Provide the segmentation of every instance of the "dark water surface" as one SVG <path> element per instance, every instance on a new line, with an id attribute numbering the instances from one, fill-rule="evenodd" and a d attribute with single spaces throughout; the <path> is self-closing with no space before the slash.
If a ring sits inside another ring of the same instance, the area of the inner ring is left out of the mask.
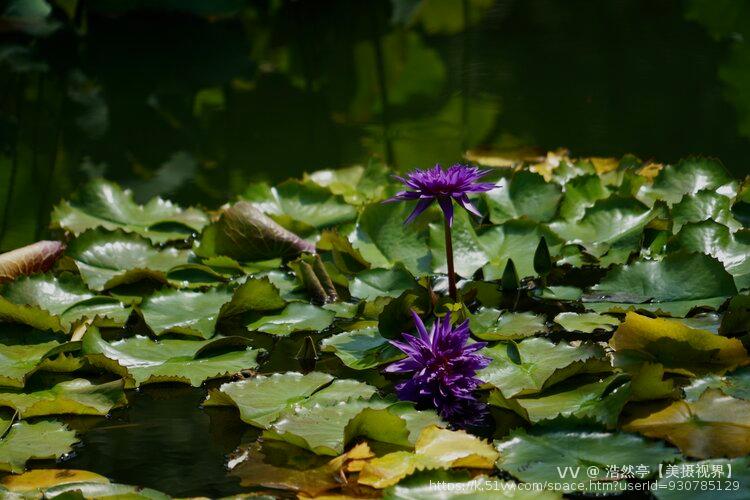
<path id="1" fill-rule="evenodd" d="M 132 188 L 141 201 L 158 194 L 184 203 L 216 207 L 242 191 L 252 179 L 274 181 L 315 169 L 360 163 L 375 155 L 400 169 L 457 161 L 472 148 L 567 147 L 576 155 L 634 155 L 669 162 L 691 154 L 718 156 L 738 176 L 747 174 L 750 131 L 750 2 L 737 2 L 650 0 L 406 0 L 376 1 L 110 0 L 57 2 L 5 0 L 0 21 L 0 250 L 5 251 L 46 236 L 51 207 L 89 178 L 103 175 Z M 254 434 L 231 409 L 200 409 L 205 390 L 164 384 L 129 394 L 131 405 L 106 419 L 76 419 L 69 422 L 82 433 L 83 444 L 64 465 L 99 472 L 119 482 L 149 486 L 176 495 L 223 495 L 238 491 L 238 481 L 225 473 L 226 455 Z"/>

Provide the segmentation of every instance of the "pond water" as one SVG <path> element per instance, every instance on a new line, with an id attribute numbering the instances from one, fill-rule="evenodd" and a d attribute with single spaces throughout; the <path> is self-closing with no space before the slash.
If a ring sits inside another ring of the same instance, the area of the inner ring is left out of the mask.
<path id="1" fill-rule="evenodd" d="M 750 77 L 745 64 L 749 57 L 750 10 L 743 6 L 728 12 L 711 0 L 668 1 L 630 0 L 600 2 L 539 0 L 243 1 L 8 1 L 0 25 L 0 251 L 5 251 L 46 236 L 51 207 L 91 177 L 105 176 L 133 189 L 141 202 L 156 195 L 213 208 L 239 194 L 252 179 L 274 181 L 315 169 L 363 163 L 374 155 L 401 169 L 458 161 L 469 149 L 568 148 L 576 155 L 615 156 L 627 153 L 669 162 L 694 153 L 719 157 L 736 176 L 746 175 L 750 129 Z M 145 388 L 129 395 L 130 406 L 105 419 L 68 419 L 72 427 L 83 431 L 82 444 L 64 465 L 99 472 L 118 482 L 150 486 L 175 495 L 226 495 L 240 490 L 237 481 L 225 473 L 226 456 L 243 441 L 255 438 L 233 410 L 199 408 L 206 390 L 171 385 Z"/>

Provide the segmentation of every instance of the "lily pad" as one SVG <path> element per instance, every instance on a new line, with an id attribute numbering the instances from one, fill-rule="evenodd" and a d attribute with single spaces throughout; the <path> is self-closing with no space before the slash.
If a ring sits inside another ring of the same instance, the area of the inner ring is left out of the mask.
<path id="1" fill-rule="evenodd" d="M 578 220 L 584 216 L 587 208 L 591 207 L 599 200 L 606 199 L 611 194 L 601 177 L 595 174 L 588 175 L 582 175 L 572 178 L 564 184 L 564 195 L 560 207 L 560 215 L 563 219 L 570 220 Z"/>
<path id="2" fill-rule="evenodd" d="M 497 444 L 500 457 L 497 464 L 498 468 L 525 482 L 538 483 L 552 482 L 561 484 L 563 492 L 575 492 L 580 482 L 606 482 L 614 480 L 608 474 L 612 467 L 621 470 L 627 467 L 634 470 L 639 465 L 644 472 L 633 477 L 644 479 L 653 476 L 657 471 L 660 464 L 674 462 L 681 457 L 674 449 L 659 442 L 651 442 L 635 434 L 545 429 L 531 432 L 520 429 L 514 431 L 507 439 Z M 591 487 L 592 492 L 598 491 Z"/>
<path id="3" fill-rule="evenodd" d="M 471 217 L 465 210 L 456 210 L 454 216 L 453 224 L 451 229 L 455 272 L 460 276 L 471 278 L 474 273 L 488 262 L 488 257 L 472 224 Z M 444 223 L 432 223 L 430 227 L 430 246 L 432 253 L 432 264 L 434 272 L 447 274 L 447 268 Z"/>
<path id="4" fill-rule="evenodd" d="M 683 225 L 690 223 L 694 223 L 712 220 L 728 227 L 732 232 L 742 228 L 742 224 L 733 217 L 731 210 L 731 200 L 725 196 L 709 190 L 696 192 L 694 195 L 686 195 L 677 203 L 672 208 L 673 233 L 678 233 Z"/>
<path id="5" fill-rule="evenodd" d="M 13 473 L 23 472 L 26 462 L 32 459 L 56 459 L 72 451 L 72 445 L 78 442 L 74 431 L 69 431 L 64 424 L 52 421 L 42 421 L 34 423 L 21 421 L 12 425 L 4 436 L 0 438 L 0 471 L 7 471 Z"/>
<path id="6" fill-rule="evenodd" d="M 208 339 L 214 336 L 217 322 L 222 308 L 225 304 L 229 303 L 233 295 L 232 290 L 227 287 L 222 286 L 210 289 L 204 292 L 183 290 L 167 289 L 159 291 L 144 299 L 138 309 L 146 323 L 156 335 L 174 333 Z"/>
<path id="7" fill-rule="evenodd" d="M 704 460 L 693 462 L 684 462 L 675 466 L 676 472 L 668 475 L 666 470 L 663 477 L 658 480 L 653 495 L 659 500 L 681 500 L 685 498 L 685 491 L 690 491 L 690 500 L 714 500 L 717 496 L 716 492 L 709 489 L 691 488 L 694 481 L 717 481 L 724 481 L 727 486 L 721 493 L 722 500 L 743 500 L 747 495 L 746 489 L 742 486 L 750 483 L 750 459 L 744 457 L 729 460 L 723 459 Z"/>
<path id="8" fill-rule="evenodd" d="M 682 252 L 668 255 L 659 261 L 640 261 L 632 264 L 616 266 L 608 272 L 600 282 L 591 289 L 592 293 L 585 298 L 585 306 L 598 312 L 622 312 L 635 309 L 656 311 L 682 317 L 695 307 L 702 306 L 716 308 L 729 297 L 738 293 L 733 278 L 718 260 L 703 254 L 687 254 Z"/>
<path id="9" fill-rule="evenodd" d="M 520 339 L 546 333 L 547 329 L 544 318 L 529 312 L 502 312 L 496 309 L 488 308 L 482 308 L 469 318 L 471 331 L 477 337 L 484 340 L 511 340 Z"/>
<path id="10" fill-rule="evenodd" d="M 257 367 L 256 357 L 258 352 L 245 347 L 244 343 L 239 341 L 235 343 L 239 349 L 210 356 L 212 347 L 227 347 L 227 337 L 204 341 L 167 339 L 156 341 L 140 336 L 128 338 L 109 343 L 102 339 L 98 328 L 89 328 L 83 338 L 82 350 L 91 364 L 118 374 L 126 379 L 126 387 L 137 387 L 144 384 L 164 382 L 182 382 L 198 387 L 206 380 L 226 377 L 245 370 Z"/>
<path id="11" fill-rule="evenodd" d="M 375 488 L 384 488 L 395 484 L 408 475 L 418 470 L 433 469 L 447 469 L 456 467 L 478 469 L 492 469 L 499 455 L 489 443 L 463 431 L 452 431 L 434 426 L 428 426 L 423 429 L 414 447 L 414 452 L 399 451 L 376 458 L 366 463 L 359 476 L 358 482 Z"/>
<path id="12" fill-rule="evenodd" d="M 654 179 L 653 184 L 643 186 L 637 194 L 638 198 L 650 204 L 657 200 L 663 200 L 670 204 L 678 203 L 684 195 L 694 194 L 704 190 L 710 190 L 726 196 L 733 196 L 736 192 L 736 187 L 733 180 L 721 163 L 716 160 L 704 158 L 691 158 L 680 161 L 677 165 L 668 165 L 662 169 Z"/>
<path id="13" fill-rule="evenodd" d="M 554 322 L 558 324 L 564 329 L 569 332 L 575 332 L 592 333 L 597 330 L 611 331 L 615 327 L 620 324 L 619 320 L 613 316 L 594 313 L 583 313 L 579 314 L 570 312 L 559 313 L 554 319 Z"/>
<path id="14" fill-rule="evenodd" d="M 750 368 L 745 367 L 723 376 L 711 374 L 694 380 L 688 385 L 683 388 L 687 401 L 697 401 L 707 389 L 719 389 L 725 394 L 732 397 L 745 400 L 750 401 Z"/>
<path id="15" fill-rule="evenodd" d="M 679 321 L 661 318 L 651 318 L 630 312 L 610 340 L 610 346 L 619 354 L 634 355 L 645 360 L 660 363 L 668 370 L 689 374 L 704 373 L 708 371 L 725 371 L 734 367 L 750 363 L 748 354 L 740 340 L 723 337 L 707 331 L 688 327 Z"/>
<path id="16" fill-rule="evenodd" d="M 65 249 L 65 245 L 58 241 L 41 241 L 13 250 L 0 254 L 0 283 L 12 280 L 20 276 L 46 272 L 50 269 L 61 255 Z"/>
<path id="17" fill-rule="evenodd" d="M 154 198 L 145 205 L 136 205 L 130 191 L 122 189 L 114 183 L 99 179 L 88 183 L 71 201 L 65 201 L 55 207 L 52 216 L 52 225 L 78 235 L 89 229 L 100 227 L 110 230 L 122 229 L 126 232 L 135 232 L 157 243 L 182 240 L 200 231 L 209 222 L 206 214 L 194 208 L 184 209 L 160 198 Z"/>
<path id="18" fill-rule="evenodd" d="M 561 187 L 554 183 L 547 183 L 541 175 L 526 171 L 518 171 L 509 179 L 501 179 L 497 184 L 496 188 L 486 193 L 486 198 L 491 221 L 495 224 L 501 224 L 509 220 L 524 216 L 535 221 L 548 221 L 555 215 L 561 196 Z"/>
<path id="19" fill-rule="evenodd" d="M 96 296 L 87 289 L 76 276 L 57 277 L 45 274 L 22 277 L 10 283 L 5 284 L 0 292 L 0 320 L 26 324 L 41 330 L 52 330 L 66 333 L 70 331 L 72 325 L 85 319 L 97 318 L 109 324 L 123 326 L 130 314 L 130 309 L 115 298 L 103 296 Z"/>
<path id="20" fill-rule="evenodd" d="M 676 445 L 685 455 L 697 458 L 737 457 L 750 454 L 750 401 L 736 399 L 726 395 L 716 389 L 707 389 L 695 403 L 682 400 L 670 403 L 637 408 L 624 424 L 622 429 L 633 432 L 637 432 L 649 437 L 664 439 Z"/>
<path id="21" fill-rule="evenodd" d="M 389 176 L 389 169 L 382 163 L 372 159 L 365 168 L 358 165 L 346 168 L 318 170 L 304 177 L 321 186 L 325 187 L 335 194 L 343 196 L 347 203 L 358 205 L 368 202 L 378 201 L 384 198 Z"/>
<path id="22" fill-rule="evenodd" d="M 508 259 L 512 259 L 519 277 L 537 276 L 533 264 L 534 252 L 543 236 L 554 254 L 559 248 L 560 240 L 547 226 L 523 219 L 505 221 L 502 225 L 490 227 L 483 231 L 479 237 L 480 244 L 489 262 L 483 268 L 484 280 L 493 280 L 500 279 L 507 263 Z"/>
<path id="23" fill-rule="evenodd" d="M 365 300 L 373 300 L 379 297 L 397 297 L 405 291 L 418 286 L 414 278 L 409 272 L 398 266 L 391 269 L 375 269 L 362 271 L 353 277 L 349 285 L 349 291 L 352 296 Z"/>
<path id="24" fill-rule="evenodd" d="M 101 229 L 87 230 L 69 244 L 67 255 L 74 259 L 84 281 L 89 288 L 99 291 L 148 278 L 163 282 L 167 282 L 167 272 L 174 267 L 186 264 L 191 253 L 186 250 L 178 250 L 174 248 L 156 249 L 147 239 L 136 234 L 128 234 L 121 230 L 115 231 L 106 231 Z"/>
<path id="25" fill-rule="evenodd" d="M 324 339 L 321 344 L 321 350 L 325 352 L 332 352 L 348 367 L 357 370 L 367 370 L 403 358 L 404 354 L 389 343 L 388 339 L 381 336 L 377 327 L 373 326 L 361 329 L 343 332 Z"/>
<path id="26" fill-rule="evenodd" d="M 96 385 L 85 379 L 76 379 L 68 381 L 61 382 L 49 388 L 37 390 L 32 392 L 8 391 L 0 391 L 0 406 L 12 407 L 21 418 L 50 415 L 68 414 L 87 415 L 107 415 L 112 408 L 125 405 L 127 401 L 123 390 L 124 382 L 120 380 Z"/>
<path id="27" fill-rule="evenodd" d="M 59 342 L 53 340 L 45 343 L 26 345 L 8 345 L 0 344 L 0 386 L 21 388 L 24 387 L 26 379 L 37 370 L 46 354 L 60 346 Z"/>
<path id="28" fill-rule="evenodd" d="M 563 380 L 580 373 L 592 373 L 610 371 L 611 367 L 605 356 L 604 349 L 597 344 L 589 343 L 574 346 L 564 343 L 555 344 L 543 338 L 532 338 L 516 343 L 500 344 L 482 349 L 480 353 L 493 359 L 491 364 L 479 372 L 476 376 L 486 383 L 495 386 L 507 398 L 522 395 L 537 393 Z"/>
<path id="29" fill-rule="evenodd" d="M 360 253 L 362 257 L 374 267 L 381 268 L 391 268 L 400 262 L 414 276 L 423 276 L 431 273 L 431 254 L 427 239 L 427 234 L 422 217 L 408 226 L 403 224 L 412 209 L 404 203 L 377 203 L 365 206 L 357 222 L 356 228 L 349 237 L 353 247 Z"/>
<path id="30" fill-rule="evenodd" d="M 319 331 L 324 330 L 332 324 L 335 314 L 334 312 L 309 304 L 293 302 L 277 315 L 265 316 L 246 325 L 250 331 L 258 331 L 274 335 L 287 335 L 301 331 Z"/>
<path id="31" fill-rule="evenodd" d="M 486 499 L 509 498 L 521 500 L 562 500 L 562 494 L 550 490 L 535 491 L 527 490 L 512 481 L 503 480 L 483 475 L 472 477 L 464 471 L 445 470 L 439 469 L 415 473 L 393 486 L 386 488 L 383 492 L 383 498 L 387 500 L 432 500 L 436 498 L 451 499 L 457 498 L 478 499 Z M 436 492 L 436 485 L 440 485 L 440 497 Z"/>
<path id="32" fill-rule="evenodd" d="M 581 385 L 561 384 L 539 395 L 509 399 L 503 397 L 499 390 L 493 391 L 488 399 L 488 403 L 513 411 L 532 423 L 563 417 L 595 422 L 608 428 L 615 428 L 619 415 L 630 396 L 630 383 L 626 382 L 623 375 L 614 374 L 602 380 Z"/>

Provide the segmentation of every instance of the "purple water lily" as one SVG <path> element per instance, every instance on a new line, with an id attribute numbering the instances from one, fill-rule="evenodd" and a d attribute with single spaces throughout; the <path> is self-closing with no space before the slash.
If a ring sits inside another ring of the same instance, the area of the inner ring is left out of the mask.
<path id="1" fill-rule="evenodd" d="M 396 385 L 397 394 L 401 399 L 415 402 L 419 405 L 436 408 L 442 417 L 457 426 L 465 427 L 484 418 L 487 413 L 486 405 L 476 400 L 475 391 L 483 382 L 476 377 L 477 371 L 487 366 L 491 359 L 476 352 L 487 344 L 480 341 L 467 345 L 470 335 L 468 320 L 455 327 L 451 325 L 450 314 L 441 319 L 437 318 L 428 332 L 419 315 L 412 311 L 413 320 L 419 335 L 403 334 L 404 341 L 391 341 L 390 343 L 405 353 L 407 357 L 388 366 L 385 372 L 411 374 L 410 378 Z"/>
<path id="2" fill-rule="evenodd" d="M 453 219 L 453 201 L 474 215 L 481 216 L 480 212 L 473 206 L 468 197 L 468 193 L 474 193 L 488 191 L 495 187 L 495 183 L 481 183 L 477 181 L 489 172 L 465 165 L 453 165 L 445 171 L 438 164 L 434 168 L 426 170 L 414 170 L 405 177 L 395 177 L 409 189 L 400 192 L 384 202 L 418 200 L 414 209 L 405 221 L 405 224 L 412 221 L 429 207 L 436 200 L 444 214 L 444 223 L 446 258 L 450 296 L 454 303 L 457 299 L 456 277 L 454 267 L 451 230 Z"/>
<path id="3" fill-rule="evenodd" d="M 463 165 L 453 165 L 445 171 L 437 164 L 434 168 L 426 170 L 414 170 L 405 177 L 395 176 L 398 180 L 411 190 L 402 191 L 386 201 L 418 200 L 414 209 L 404 223 L 408 223 L 412 221 L 435 201 L 439 204 L 450 227 L 452 225 L 453 217 L 453 204 L 454 200 L 462 207 L 474 215 L 481 216 L 478 210 L 472 205 L 467 194 L 488 191 L 495 187 L 495 183 L 482 183 L 476 182 L 490 171 Z"/>

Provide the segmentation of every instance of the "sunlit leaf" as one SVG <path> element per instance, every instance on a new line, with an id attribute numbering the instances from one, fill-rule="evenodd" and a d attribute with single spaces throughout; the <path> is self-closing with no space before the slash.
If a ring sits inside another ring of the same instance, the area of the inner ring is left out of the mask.
<path id="1" fill-rule="evenodd" d="M 522 395 L 537 393 L 563 380 L 580 373 L 592 373 L 608 371 L 611 369 L 602 347 L 597 344 L 587 343 L 575 346 L 563 342 L 556 344 L 542 338 L 530 338 L 517 343 L 500 344 L 482 349 L 480 353 L 493 359 L 491 364 L 479 372 L 477 376 L 486 383 L 495 386 L 507 398 Z"/>
<path id="2" fill-rule="evenodd" d="M 725 394 L 732 397 L 750 401 L 750 368 L 745 367 L 723 376 L 713 375 L 709 375 L 694 380 L 688 385 L 683 388 L 687 401 L 697 401 L 707 389 L 719 389 Z"/>
<path id="3" fill-rule="evenodd" d="M 46 354 L 60 346 L 59 342 L 53 340 L 39 344 L 25 345 L 8 345 L 0 344 L 0 386 L 22 388 L 27 378 L 37 370 Z"/>
<path id="4" fill-rule="evenodd" d="M 0 470 L 15 473 L 23 472 L 26 462 L 32 459 L 56 459 L 73 450 L 71 446 L 78 441 L 74 431 L 69 431 L 64 424 L 52 421 L 43 421 L 32 423 L 23 421 L 13 424 L 4 436 L 0 438 Z"/>
<path id="5" fill-rule="evenodd" d="M 92 383 L 85 379 L 75 379 L 68 381 L 64 381 L 46 389 L 19 391 L 0 390 L 0 406 L 12 407 L 21 418 L 50 415 L 67 414 L 92 415 L 107 415 L 112 408 L 125 405 L 127 401 L 123 390 L 124 382 L 120 380 L 97 385 Z"/>
<path id="6" fill-rule="evenodd" d="M 677 165 L 668 165 L 659 172 L 651 185 L 644 185 L 638 193 L 638 198 L 652 205 L 655 200 L 663 200 L 670 204 L 677 203 L 682 199 L 683 195 L 696 193 L 703 190 L 711 190 L 726 196 L 731 196 L 736 193 L 736 186 L 731 177 L 720 162 L 716 160 L 703 158 L 691 158 L 680 161 Z"/>
<path id="7" fill-rule="evenodd" d="M 390 344 L 388 340 L 381 336 L 377 327 L 373 326 L 357 330 L 343 332 L 324 339 L 321 345 L 321 350 L 325 352 L 333 352 L 346 366 L 358 370 L 365 370 L 400 359 L 404 356 L 402 352 Z"/>
<path id="8" fill-rule="evenodd" d="M 138 336 L 112 342 L 103 340 L 97 328 L 90 328 L 84 336 L 82 350 L 89 362 L 96 366 L 126 378 L 126 387 L 137 387 L 144 384 L 164 382 L 175 382 L 186 383 L 197 387 L 207 380 L 226 377 L 242 371 L 257 367 L 256 357 L 258 352 L 245 347 L 244 342 L 235 341 L 239 339 L 216 338 L 204 341 L 167 339 L 156 341 L 146 337 Z M 235 346 L 235 350 L 211 355 L 214 348 L 223 348 Z"/>
<path id="9" fill-rule="evenodd" d="M 455 272 L 460 276 L 469 278 L 488 261 L 488 257 L 471 222 L 471 216 L 464 210 L 456 210 L 454 216 L 453 224 L 451 230 Z M 444 223 L 432 223 L 430 227 L 430 246 L 432 253 L 432 265 L 435 272 L 446 274 L 448 272 L 446 257 Z"/>
<path id="10" fill-rule="evenodd" d="M 380 296 L 391 297 L 397 297 L 407 290 L 415 287 L 417 284 L 413 276 L 407 271 L 400 267 L 395 267 L 391 269 L 375 269 L 362 271 L 353 277 L 349 285 L 349 290 L 352 296 L 365 300 L 373 300 Z"/>
<path id="11" fill-rule="evenodd" d="M 750 454 L 750 401 L 732 398 L 715 389 L 707 389 L 697 401 L 691 402 L 683 400 L 636 408 L 623 425 L 623 429 L 655 438 L 664 439 L 676 445 L 685 455 L 698 458 L 735 457 Z"/>
<path id="12" fill-rule="evenodd" d="M 489 261 L 483 268 L 483 272 L 485 280 L 495 280 L 501 277 L 507 263 L 508 259 L 512 259 L 520 278 L 536 275 L 533 265 L 534 251 L 543 236 L 554 254 L 559 248 L 560 240 L 547 226 L 523 219 L 514 219 L 507 221 L 500 225 L 489 227 L 480 234 L 479 241 Z"/>
<path id="13" fill-rule="evenodd" d="M 496 188 L 485 194 L 490 214 L 490 220 L 496 224 L 501 224 L 509 220 L 525 216 L 534 221 L 548 221 L 555 215 L 561 196 L 561 189 L 557 184 L 545 182 L 543 176 L 527 171 L 518 171 L 509 179 L 501 179 L 498 183 Z"/>
<path id="14" fill-rule="evenodd" d="M 138 309 L 147 324 L 156 335 L 175 333 L 208 339 L 214 335 L 217 321 L 222 307 L 232 299 L 232 290 L 223 286 L 210 289 L 204 292 L 169 289 L 159 291 L 145 298 Z"/>
<path id="15" fill-rule="evenodd" d="M 558 324 L 564 329 L 569 332 L 576 332 L 591 333 L 597 330 L 611 331 L 616 326 L 620 324 L 619 320 L 613 316 L 594 313 L 583 313 L 579 314 L 570 312 L 559 313 L 554 319 L 554 322 Z"/>
<path id="16" fill-rule="evenodd" d="M 52 224 L 76 235 L 80 234 L 89 229 L 100 227 L 110 230 L 122 229 L 127 232 L 134 232 L 146 237 L 155 242 L 182 240 L 201 230 L 208 222 L 208 218 L 202 211 L 192 208 L 184 209 L 160 198 L 154 198 L 145 205 L 139 205 L 134 202 L 131 192 L 120 188 L 115 184 L 101 179 L 90 182 L 71 199 L 56 206 L 52 215 Z"/>
<path id="17" fill-rule="evenodd" d="M 484 340 L 503 340 L 520 339 L 548 332 L 544 318 L 529 312 L 502 312 L 496 309 L 488 308 L 482 308 L 470 317 L 470 325 L 472 333 L 477 337 Z"/>
<path id="18" fill-rule="evenodd" d="M 333 321 L 335 315 L 333 312 L 314 305 L 294 302 L 290 304 L 282 311 L 278 315 L 265 316 L 246 325 L 250 331 L 258 331 L 274 335 L 287 335 L 301 331 L 320 331 L 326 329 Z"/>
<path id="19" fill-rule="evenodd" d="M 735 231 L 742 228 L 742 224 L 734 218 L 730 209 L 731 204 L 731 200 L 727 197 L 710 190 L 696 192 L 694 195 L 686 195 L 677 203 L 673 205 L 671 213 L 673 221 L 673 232 L 676 233 L 680 230 L 682 226 L 688 223 L 694 223 L 711 220 L 726 226 L 731 230 Z"/>

